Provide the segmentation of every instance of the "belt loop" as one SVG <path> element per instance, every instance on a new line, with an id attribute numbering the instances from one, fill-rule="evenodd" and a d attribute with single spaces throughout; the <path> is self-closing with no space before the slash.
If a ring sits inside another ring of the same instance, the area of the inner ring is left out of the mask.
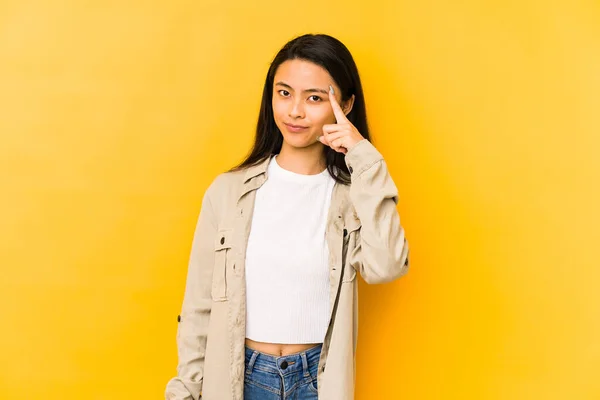
<path id="1" fill-rule="evenodd" d="M 306 355 L 306 351 L 304 351 L 300 353 L 302 359 L 304 376 L 305 377 L 307 378 L 310 377 L 309 368 L 307 359 Z"/>
<path id="2" fill-rule="evenodd" d="M 248 363 L 248 365 L 246 369 L 246 375 L 250 375 L 252 371 L 254 364 L 257 358 L 259 353 L 257 350 L 253 350 L 253 351 L 252 355 Z"/>

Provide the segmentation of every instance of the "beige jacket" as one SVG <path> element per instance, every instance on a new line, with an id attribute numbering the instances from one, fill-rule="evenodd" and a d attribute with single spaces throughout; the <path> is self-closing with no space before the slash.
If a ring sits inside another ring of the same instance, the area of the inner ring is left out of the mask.
<path id="1" fill-rule="evenodd" d="M 178 375 L 169 381 L 166 388 L 166 399 L 189 400 L 243 400 L 245 357 L 245 251 L 249 234 L 256 191 L 267 179 L 268 160 L 244 170 L 220 174 L 205 192 L 193 242 L 181 315 L 178 319 L 177 341 L 179 362 L 177 367 Z M 345 159 L 351 173 L 351 185 L 335 184 L 327 222 L 326 237 L 330 251 L 330 321 L 321 352 L 317 380 L 319 400 L 346 400 L 354 398 L 355 367 L 355 352 L 357 343 L 358 289 L 356 276 L 358 271 L 366 283 L 385 283 L 402 276 L 408 271 L 408 245 L 396 206 L 398 201 L 398 192 L 381 155 L 369 141 L 363 139 L 347 153 Z"/>

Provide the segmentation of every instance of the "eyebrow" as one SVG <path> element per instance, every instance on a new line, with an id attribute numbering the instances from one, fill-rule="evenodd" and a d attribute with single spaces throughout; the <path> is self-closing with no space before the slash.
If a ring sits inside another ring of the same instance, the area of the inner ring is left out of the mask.
<path id="1" fill-rule="evenodd" d="M 307 89 L 302 92 L 307 93 L 312 93 L 316 92 L 319 93 L 328 94 L 328 91 L 324 89 L 316 88 L 310 88 L 312 89 Z M 280 81 L 275 84 L 275 86 L 282 86 L 292 90 L 294 90 L 291 86 L 285 83 Z"/>

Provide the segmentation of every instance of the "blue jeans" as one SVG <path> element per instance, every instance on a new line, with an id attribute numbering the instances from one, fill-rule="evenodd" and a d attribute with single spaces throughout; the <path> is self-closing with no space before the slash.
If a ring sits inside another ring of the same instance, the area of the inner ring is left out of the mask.
<path id="1" fill-rule="evenodd" d="M 322 343 L 305 351 L 284 356 L 276 356 L 264 353 L 245 347 L 245 369 L 244 400 L 313 400 L 318 399 L 317 392 L 317 373 Z"/>

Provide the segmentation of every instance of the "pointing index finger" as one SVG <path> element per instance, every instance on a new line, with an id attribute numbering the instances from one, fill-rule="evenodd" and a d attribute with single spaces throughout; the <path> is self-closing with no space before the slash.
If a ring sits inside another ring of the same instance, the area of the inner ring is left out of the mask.
<path id="1" fill-rule="evenodd" d="M 340 123 L 347 120 L 346 116 L 343 111 L 336 99 L 333 87 L 330 84 L 329 89 L 330 87 L 330 93 L 329 98 L 337 123 Z"/>

